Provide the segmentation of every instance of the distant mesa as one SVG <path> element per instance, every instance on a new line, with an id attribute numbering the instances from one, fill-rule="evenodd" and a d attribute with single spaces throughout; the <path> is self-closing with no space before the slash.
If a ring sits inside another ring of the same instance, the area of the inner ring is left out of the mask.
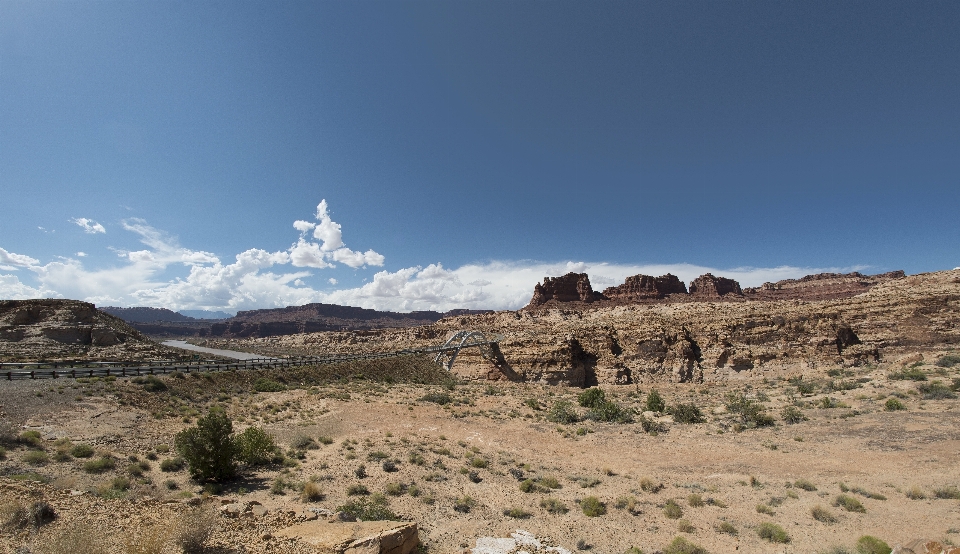
<path id="1" fill-rule="evenodd" d="M 609 299 L 622 300 L 635 300 L 662 299 L 671 294 L 687 294 L 687 289 L 684 283 L 677 277 L 669 273 L 659 277 L 654 277 L 646 275 L 638 275 L 627 277 L 624 284 L 614 287 L 609 287 L 603 291 L 603 295 Z"/>
<path id="2" fill-rule="evenodd" d="M 709 272 L 691 281 L 689 292 L 692 296 L 702 297 L 719 298 L 728 295 L 744 296 L 738 282 L 732 279 L 721 277 L 716 277 Z"/>
<path id="3" fill-rule="evenodd" d="M 742 288 L 736 280 L 707 273 L 698 277 L 691 282 L 688 289 L 679 278 L 671 274 L 655 277 L 641 274 L 628 277 L 622 285 L 607 288 L 601 293 L 593 291 L 587 273 L 571 273 L 558 277 L 545 277 L 542 283 L 535 286 L 533 297 L 525 309 L 529 309 L 562 305 L 572 306 L 587 304 L 596 307 L 637 303 L 712 301 L 798 300 L 807 301 L 834 300 L 852 297 L 865 292 L 881 283 L 905 277 L 905 273 L 899 270 L 871 276 L 855 272 L 846 274 L 834 273 L 823 273 L 771 283 L 765 283 L 760 287 Z"/>

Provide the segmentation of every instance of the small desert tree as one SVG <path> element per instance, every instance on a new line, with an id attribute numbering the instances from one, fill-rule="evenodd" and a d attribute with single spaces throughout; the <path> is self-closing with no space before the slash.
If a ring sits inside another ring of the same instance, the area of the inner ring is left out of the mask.
<path id="1" fill-rule="evenodd" d="M 227 480 L 237 475 L 238 442 L 234 439 L 232 423 L 222 407 L 212 407 L 207 415 L 199 418 L 196 426 L 183 430 L 175 436 L 175 446 L 178 453 L 187 461 L 191 476 L 198 480 Z"/>

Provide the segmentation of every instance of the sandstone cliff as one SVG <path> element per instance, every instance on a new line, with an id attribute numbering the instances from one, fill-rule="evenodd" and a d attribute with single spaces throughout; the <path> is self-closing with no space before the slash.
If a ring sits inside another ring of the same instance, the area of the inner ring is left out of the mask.
<path id="1" fill-rule="evenodd" d="M 614 287 L 609 287 L 603 291 L 603 296 L 612 300 L 633 301 L 662 299 L 672 294 L 687 294 L 687 289 L 683 282 L 677 277 L 669 273 L 659 277 L 644 275 L 638 275 L 627 277 L 624 284 Z"/>
<path id="2" fill-rule="evenodd" d="M 603 295 L 593 290 L 587 274 L 583 273 L 577 274 L 572 272 L 557 278 L 545 277 L 542 284 L 535 285 L 534 293 L 528 307 L 537 307 L 553 303 L 582 302 L 588 303 L 603 299 Z"/>
<path id="3" fill-rule="evenodd" d="M 596 383 L 625 383 L 666 381 L 715 381 L 771 371 L 803 371 L 847 365 L 875 363 L 902 350 L 960 344 L 960 269 L 887 280 L 854 297 L 820 301 L 783 300 L 674 302 L 598 307 L 588 305 L 535 308 L 482 315 L 446 318 L 430 326 L 357 332 L 318 333 L 261 339 L 244 343 L 267 353 L 321 353 L 378 351 L 440 344 L 454 330 L 473 329 L 504 334 L 500 349 L 510 374 L 525 381 L 585 386 Z M 465 378 L 507 378 L 507 372 L 501 372 L 474 352 L 464 351 L 457 360 L 455 371 Z"/>

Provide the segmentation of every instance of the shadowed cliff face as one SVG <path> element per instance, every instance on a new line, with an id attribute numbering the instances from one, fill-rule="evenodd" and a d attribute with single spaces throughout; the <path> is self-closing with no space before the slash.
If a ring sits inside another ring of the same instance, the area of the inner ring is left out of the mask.
<path id="1" fill-rule="evenodd" d="M 358 333 L 347 332 L 306 334 L 249 342 L 251 346 L 275 347 L 277 352 L 352 352 L 386 350 L 434 344 L 455 330 L 470 329 L 495 332 L 506 336 L 500 347 L 506 365 L 514 379 L 585 386 L 593 382 L 615 384 L 664 381 L 691 382 L 719 380 L 770 370 L 795 370 L 875 363 L 888 354 L 907 349 L 960 344 L 960 269 L 887 280 L 852 298 L 818 301 L 709 301 L 639 304 L 602 307 L 526 309 L 520 311 L 446 318 L 433 325 L 410 329 L 388 329 Z M 454 370 L 469 379 L 508 378 L 472 351 L 463 351 Z"/>

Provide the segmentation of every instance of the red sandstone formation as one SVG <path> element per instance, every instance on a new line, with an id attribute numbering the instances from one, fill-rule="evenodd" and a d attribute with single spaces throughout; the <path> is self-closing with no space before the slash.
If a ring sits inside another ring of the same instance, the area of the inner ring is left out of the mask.
<path id="1" fill-rule="evenodd" d="M 690 285 L 689 291 L 692 296 L 715 298 L 719 298 L 729 294 L 740 296 L 744 295 L 738 282 L 734 280 L 722 277 L 716 277 L 709 272 L 693 280 Z"/>
<path id="2" fill-rule="evenodd" d="M 686 285 L 677 277 L 669 273 L 659 277 L 644 275 L 638 275 L 627 277 L 624 284 L 614 287 L 609 287 L 603 291 L 603 296 L 615 300 L 624 300 L 628 301 L 661 299 L 671 294 L 687 294 Z"/>
<path id="3" fill-rule="evenodd" d="M 809 301 L 826 300 L 834 300 L 852 297 L 865 292 L 881 283 L 906 277 L 902 270 L 869 276 L 856 272 L 846 274 L 832 273 L 822 273 L 803 277 L 799 279 L 791 279 L 783 280 L 773 283 L 768 282 L 759 287 L 747 288 L 743 290 L 745 296 L 751 300 L 805 300 Z"/>
<path id="4" fill-rule="evenodd" d="M 585 273 L 576 274 L 571 272 L 560 277 L 553 278 L 545 277 L 542 284 L 537 284 L 532 298 L 527 307 L 536 307 L 541 306 L 552 300 L 558 302 L 590 302 L 603 299 L 603 295 L 593 290 L 588 277 Z"/>

